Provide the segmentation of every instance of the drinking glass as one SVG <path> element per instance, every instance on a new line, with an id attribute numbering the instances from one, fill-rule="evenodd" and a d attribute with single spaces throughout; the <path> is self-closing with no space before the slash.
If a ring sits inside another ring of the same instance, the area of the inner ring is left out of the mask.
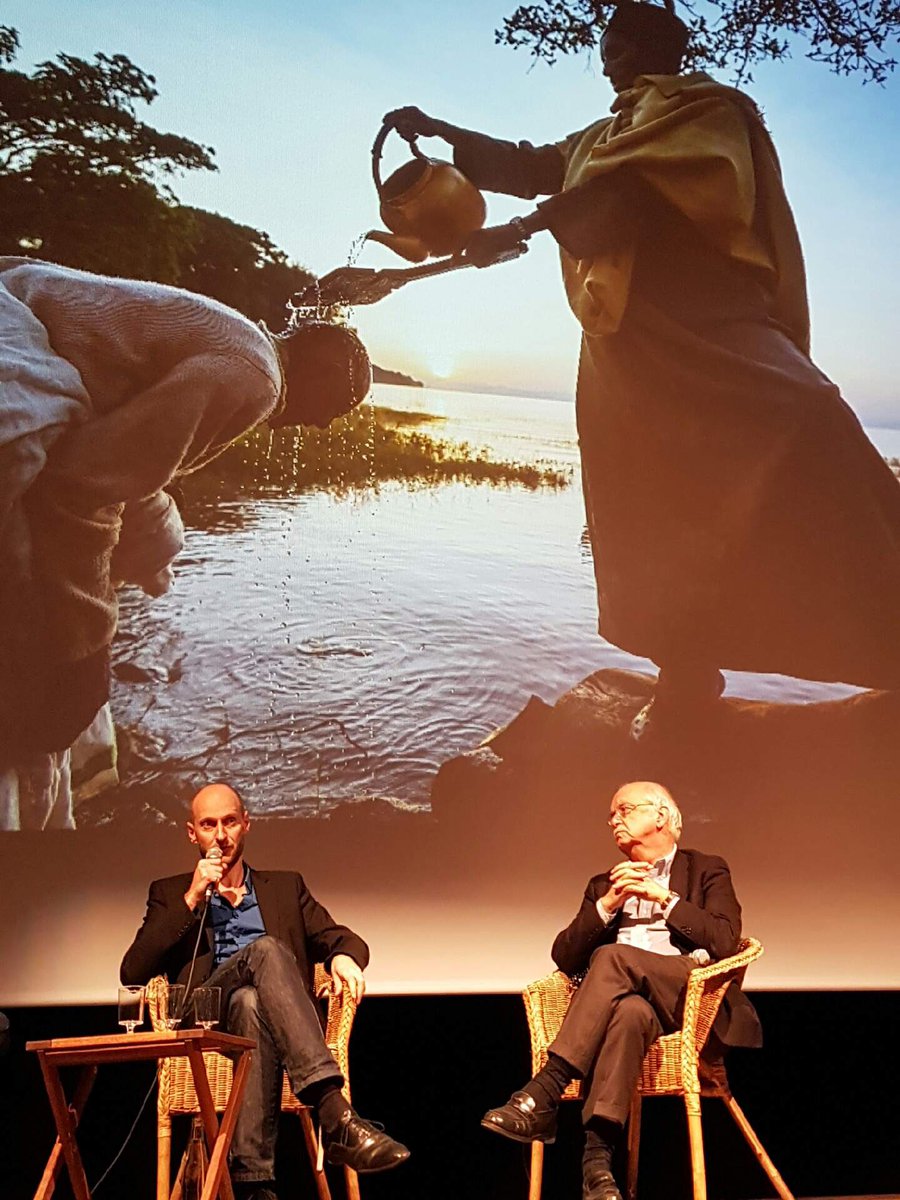
<path id="1" fill-rule="evenodd" d="M 214 986 L 212 987 L 199 987 L 194 990 L 192 997 L 196 1023 L 206 1030 L 209 1030 L 220 1021 L 221 987 Z"/>
<path id="2" fill-rule="evenodd" d="M 143 1023 L 145 992 L 144 986 L 120 986 L 118 990 L 118 1024 L 124 1027 L 129 1034 L 133 1034 L 137 1026 Z"/>
<path id="3" fill-rule="evenodd" d="M 185 1000 L 185 984 L 169 984 L 168 991 L 166 1009 L 164 1016 L 164 1022 L 167 1030 L 175 1030 L 182 1023 Z"/>

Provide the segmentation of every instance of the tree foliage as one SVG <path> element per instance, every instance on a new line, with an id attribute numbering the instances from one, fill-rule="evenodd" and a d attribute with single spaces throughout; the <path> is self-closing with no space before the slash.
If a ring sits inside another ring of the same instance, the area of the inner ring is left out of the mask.
<path id="1" fill-rule="evenodd" d="M 39 63 L 32 75 L 8 68 L 0 70 L 0 169 L 5 174 L 25 174 L 46 156 L 66 157 L 71 171 L 115 176 L 158 185 L 161 178 L 186 170 L 215 169 L 212 150 L 179 135 L 160 132 L 138 117 L 137 103 L 150 105 L 158 95 L 154 79 L 121 54 L 96 53 L 92 61 L 61 53 L 54 62 Z M 4 27 L 0 44 L 0 57 L 11 63 L 19 42 L 15 31 Z"/>
<path id="2" fill-rule="evenodd" d="M 681 0 L 676 11 L 692 30 L 687 67 L 729 70 L 736 82 L 752 79 L 751 66 L 762 61 L 787 59 L 796 43 L 805 45 L 805 56 L 842 75 L 859 74 L 864 82 L 883 83 L 897 64 L 892 54 L 900 34 L 900 0 Z M 531 4 L 520 5 L 495 33 L 496 42 L 530 49 L 533 56 L 551 63 L 560 55 L 595 47 L 615 7 L 614 0 L 540 0 Z"/>
<path id="3" fill-rule="evenodd" d="M 292 294 L 303 290 L 314 281 L 313 273 L 292 263 L 264 232 L 237 223 L 217 214 L 194 208 L 182 208 L 178 211 L 187 218 L 189 248 L 183 257 L 179 283 L 186 288 L 215 298 L 237 309 L 254 320 L 264 320 L 273 331 L 279 332 L 288 319 L 287 300 Z"/>
<path id="4" fill-rule="evenodd" d="M 279 329 L 284 322 L 286 298 L 310 284 L 314 276 L 289 261 L 266 234 L 213 213 L 179 205 L 169 183 L 179 172 L 216 169 L 212 149 L 175 134 L 158 131 L 138 114 L 158 97 L 154 78 L 123 55 L 96 53 L 91 61 L 62 53 L 52 62 L 39 63 L 31 75 L 11 68 L 20 46 L 16 30 L 0 25 L 0 254 L 32 254 L 63 264 L 100 272 L 177 284 L 211 296 Z"/>

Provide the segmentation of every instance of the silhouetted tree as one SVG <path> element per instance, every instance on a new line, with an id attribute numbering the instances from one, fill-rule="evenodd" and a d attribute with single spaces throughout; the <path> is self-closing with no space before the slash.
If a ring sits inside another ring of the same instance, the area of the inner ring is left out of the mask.
<path id="1" fill-rule="evenodd" d="M 306 288 L 315 279 L 311 272 L 292 263 L 264 232 L 234 222 L 220 215 L 193 208 L 182 208 L 178 211 L 187 217 L 189 248 L 183 257 L 180 281 L 182 286 L 218 299 L 256 320 L 263 319 L 275 332 L 280 331 L 287 318 L 286 302 L 291 295 Z"/>
<path id="2" fill-rule="evenodd" d="M 159 132 L 138 117 L 138 104 L 150 105 L 158 95 L 153 78 L 123 55 L 97 53 L 91 61 L 60 53 L 55 61 L 40 63 L 31 75 L 0 65 L 0 254 L 29 254 L 85 269 L 176 284 L 214 297 L 279 330 L 285 321 L 287 298 L 313 281 L 312 273 L 291 263 L 266 234 L 213 213 L 178 205 L 168 181 L 178 172 L 215 169 L 212 149 L 178 135 Z M 14 29 L 0 25 L 0 64 L 12 64 L 20 42 Z"/>
<path id="3" fill-rule="evenodd" d="M 757 62 L 789 58 L 793 42 L 806 43 L 805 56 L 843 75 L 859 73 L 864 81 L 884 82 L 897 63 L 888 51 L 900 35 L 900 3 L 896 0 L 684 0 L 675 9 L 692 30 L 687 66 L 729 69 L 736 81 L 752 79 L 750 68 Z M 533 55 L 552 63 L 558 55 L 595 47 L 615 6 L 614 0 L 541 0 L 537 3 L 520 5 L 495 33 L 496 42 L 528 47 Z"/>
<path id="4" fill-rule="evenodd" d="M 91 61 L 60 53 L 55 61 L 38 64 L 31 76 L 8 66 L 0 67 L 0 251 L 7 253 L 37 252 L 56 261 L 92 269 L 176 281 L 183 225 L 166 180 L 182 170 L 215 169 L 210 149 L 181 136 L 160 132 L 138 117 L 137 104 L 151 104 L 157 95 L 154 79 L 122 55 L 96 54 Z M 0 30 L 0 61 L 12 64 L 19 46 L 16 31 L 4 26 Z"/>

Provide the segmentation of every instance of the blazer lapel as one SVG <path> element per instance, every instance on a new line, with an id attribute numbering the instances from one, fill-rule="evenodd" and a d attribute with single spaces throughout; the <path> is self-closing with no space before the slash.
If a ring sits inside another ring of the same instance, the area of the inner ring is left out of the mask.
<path id="1" fill-rule="evenodd" d="M 266 933 L 271 936 L 282 937 L 283 933 L 280 927 L 279 916 L 280 910 L 275 892 L 274 882 L 266 872 L 259 872 L 251 868 L 254 887 Z"/>
<path id="2" fill-rule="evenodd" d="M 672 865 L 670 876 L 670 889 L 685 899 L 689 899 L 689 856 L 680 850 L 676 850 Z"/>

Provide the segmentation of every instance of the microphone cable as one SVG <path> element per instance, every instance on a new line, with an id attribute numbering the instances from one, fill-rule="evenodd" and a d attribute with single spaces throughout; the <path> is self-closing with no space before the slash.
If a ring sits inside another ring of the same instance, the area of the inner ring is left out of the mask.
<path id="1" fill-rule="evenodd" d="M 187 979 L 180 1009 L 177 1015 L 180 1023 L 183 1018 L 188 1001 L 196 963 L 207 914 L 211 900 L 211 889 L 207 889 L 198 923 L 198 929 L 193 950 Z"/>
<path id="2" fill-rule="evenodd" d="M 93 1196 L 103 1183 L 121 1158 L 131 1139 L 152 1095 L 157 1083 L 157 1075 L 155 1071 L 153 1078 L 140 1106 L 137 1114 L 120 1148 L 106 1169 L 96 1182 L 89 1187 L 89 1194 Z"/>
<path id="3" fill-rule="evenodd" d="M 185 986 L 185 994 L 178 1017 L 179 1023 L 184 1019 L 187 997 L 191 995 L 191 984 L 193 980 L 193 968 L 197 966 L 197 958 L 200 948 L 200 939 L 203 935 L 203 928 L 215 888 L 211 882 L 203 895 L 203 907 L 200 911 L 200 919 L 197 928 L 197 941 L 193 943 L 193 953 L 191 957 L 191 967 L 187 974 L 187 982 Z M 210 846 L 209 852 L 205 857 L 217 863 L 221 863 L 223 856 L 221 846 Z"/>

